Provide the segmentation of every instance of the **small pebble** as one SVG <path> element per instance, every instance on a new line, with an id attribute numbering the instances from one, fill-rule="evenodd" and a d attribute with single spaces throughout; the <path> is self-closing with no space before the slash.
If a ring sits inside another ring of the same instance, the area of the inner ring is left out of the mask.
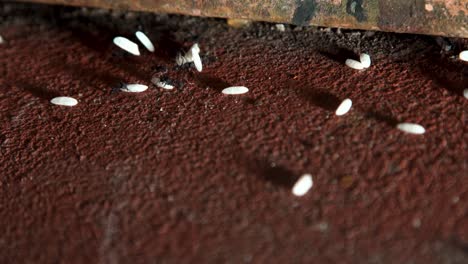
<path id="1" fill-rule="evenodd" d="M 78 102 L 75 98 L 63 96 L 61 97 L 56 97 L 51 100 L 51 103 L 55 105 L 64 106 L 74 106 L 78 104 Z"/>
<path id="2" fill-rule="evenodd" d="M 293 187 L 292 190 L 293 195 L 298 196 L 302 196 L 304 195 L 312 188 L 313 184 L 313 180 L 311 175 L 309 174 L 304 174 L 304 175 L 300 177 Z"/>
<path id="3" fill-rule="evenodd" d="M 246 87 L 242 86 L 232 86 L 234 87 L 229 87 L 222 90 L 222 93 L 228 95 L 235 95 L 247 93 L 250 90 Z"/>
<path id="4" fill-rule="evenodd" d="M 353 69 L 359 70 L 363 70 L 364 69 L 364 65 L 360 62 L 352 59 L 347 59 L 345 62 L 345 64 L 349 67 Z"/>
<path id="5" fill-rule="evenodd" d="M 350 99 L 345 99 L 339 106 L 336 111 L 335 113 L 337 116 L 341 116 L 346 114 L 347 113 L 348 113 L 352 106 L 352 100 Z"/>
<path id="6" fill-rule="evenodd" d="M 425 132 L 425 128 L 418 124 L 410 123 L 401 123 L 397 125 L 397 127 L 398 129 L 404 132 L 412 134 L 418 134 L 418 135 L 426 133 Z"/>
<path id="7" fill-rule="evenodd" d="M 357 2 L 353 1 L 352 2 L 350 6 L 350 9 L 351 13 L 355 14 L 356 12 L 356 10 Z"/>

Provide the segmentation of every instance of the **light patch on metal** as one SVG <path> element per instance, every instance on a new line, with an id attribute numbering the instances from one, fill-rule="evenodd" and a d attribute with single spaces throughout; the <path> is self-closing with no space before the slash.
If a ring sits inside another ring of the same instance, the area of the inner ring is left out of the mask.
<path id="1" fill-rule="evenodd" d="M 323 3 L 332 4 L 338 6 L 340 6 L 342 2 L 342 0 L 317 0 L 318 3 Z"/>
<path id="2" fill-rule="evenodd" d="M 459 16 L 461 11 L 465 16 L 468 15 L 468 5 L 466 1 L 467 0 L 426 0 L 426 5 L 424 6 L 431 5 L 432 5 L 433 9 L 436 7 L 438 8 L 445 9 L 450 15 L 451 16 Z"/>

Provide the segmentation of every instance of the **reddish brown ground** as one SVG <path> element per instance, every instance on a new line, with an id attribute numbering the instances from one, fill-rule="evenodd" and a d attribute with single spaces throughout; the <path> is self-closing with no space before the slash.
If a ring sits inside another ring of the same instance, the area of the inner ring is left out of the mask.
<path id="1" fill-rule="evenodd" d="M 289 28 L 283 33 L 270 29 L 271 25 L 259 24 L 241 30 L 229 28 L 221 20 L 112 13 L 75 9 L 1 4 L 0 33 L 7 42 L 0 46 L 0 263 L 396 263 L 468 263 L 467 101 L 461 91 L 468 86 L 468 65 L 452 58 L 467 42 L 452 40 L 453 51 L 443 53 L 433 37 L 358 32 L 323 32 L 313 28 Z M 125 54 L 111 44 L 115 35 L 130 36 L 140 25 L 157 44 L 157 52 L 136 58 Z M 148 83 L 155 73 L 175 80 L 178 88 L 172 92 L 153 87 L 142 95 L 115 92 L 120 82 Z M 188 47 L 196 41 L 200 42 L 205 68 L 200 74 L 191 67 L 174 68 L 175 51 Z M 369 52 L 373 59 L 373 67 L 360 73 L 343 65 L 349 50 Z M 312 173 L 315 187 L 305 196 L 299 199 L 291 194 L 291 185 L 302 173 Z M 422 136 L 404 134 L 393 127 L 403 121 L 421 123 L 428 131 Z M 79 100 L 79 106 L 69 108 L 51 105 L 48 100 L 57 95 L 73 96 Z M 252 91 L 243 96 L 223 96 L 219 90 L 229 85 L 245 85 Z M 355 103 L 350 113 L 342 117 L 333 115 L 337 104 L 347 97 Z"/>

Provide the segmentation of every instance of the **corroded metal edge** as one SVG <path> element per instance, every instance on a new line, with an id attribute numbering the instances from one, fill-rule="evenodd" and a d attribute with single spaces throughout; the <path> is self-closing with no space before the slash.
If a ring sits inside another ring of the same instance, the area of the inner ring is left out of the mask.
<path id="1" fill-rule="evenodd" d="M 375 30 L 409 33 L 413 33 L 468 38 L 468 1 L 462 0 L 19 0 L 25 2 L 35 2 L 116 9 L 181 14 L 199 16 L 246 19 L 279 23 L 288 23 L 298 25 L 310 25 L 345 28 Z"/>

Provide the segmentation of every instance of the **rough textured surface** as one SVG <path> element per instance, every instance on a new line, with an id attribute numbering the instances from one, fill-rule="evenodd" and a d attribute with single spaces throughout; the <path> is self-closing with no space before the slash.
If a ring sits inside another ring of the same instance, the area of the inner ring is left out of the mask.
<path id="1" fill-rule="evenodd" d="M 461 94 L 467 86 L 467 65 L 453 58 L 467 41 L 366 32 L 338 32 L 308 28 L 287 28 L 285 33 L 272 30 L 269 24 L 256 24 L 244 29 L 231 29 L 221 20 L 115 13 L 105 11 L 2 4 L 0 8 L 0 33 L 6 41 L 0 49 L 0 262 L 5 263 L 245 263 L 467 263 L 468 255 L 467 102 Z M 131 36 L 138 29 L 144 30 L 155 43 L 157 52 L 136 58 L 126 54 L 111 44 L 115 35 Z M 196 40 L 200 45 L 205 70 L 200 74 L 192 67 L 176 67 L 174 62 L 176 51 L 189 48 Z M 169 91 L 152 86 L 147 92 L 138 95 L 118 92 L 119 82 L 151 84 L 151 78 L 158 75 L 175 84 L 177 89 Z M 312 173 L 315 187 L 305 197 L 297 198 L 290 193 L 293 183 L 302 173 Z M 366 71 L 356 71 L 344 66 L 344 60 L 362 51 L 371 54 L 373 65 Z M 428 130 L 424 136 L 406 135 L 394 128 L 397 122 L 417 122 Z M 78 98 L 77 107 L 67 108 L 50 105 L 49 100 L 57 95 Z M 352 98 L 354 106 L 346 116 L 336 118 L 334 111 L 343 98 Z M 251 92 L 241 96 L 224 96 L 220 89 L 234 85 L 248 86 Z M 450 52 L 442 51 L 438 44 L 453 46 Z"/>
<path id="2" fill-rule="evenodd" d="M 296 25 L 308 25 L 338 27 L 352 29 L 379 30 L 385 31 L 437 35 L 468 38 L 468 3 L 464 0 L 328 0 L 111 0 L 17 0 L 21 1 L 92 7 L 109 8 L 121 10 L 130 10 L 212 17 L 246 19 L 279 23 L 288 23 Z"/>

